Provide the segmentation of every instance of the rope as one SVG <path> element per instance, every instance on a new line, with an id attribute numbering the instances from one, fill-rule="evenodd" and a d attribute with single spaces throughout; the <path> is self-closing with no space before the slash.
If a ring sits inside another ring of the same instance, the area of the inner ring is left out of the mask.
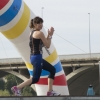
<path id="1" fill-rule="evenodd" d="M 77 46 L 70 42 L 66 39 L 56 33 L 55 32 L 56 35 L 64 40 L 72 45 L 82 51 L 86 53 L 88 53 Z M 44 26 L 44 27 L 48 29 L 48 28 Z"/>

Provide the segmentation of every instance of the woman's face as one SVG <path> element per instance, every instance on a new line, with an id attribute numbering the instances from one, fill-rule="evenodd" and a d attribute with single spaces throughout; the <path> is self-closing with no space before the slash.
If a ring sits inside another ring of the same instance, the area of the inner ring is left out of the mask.
<path id="1" fill-rule="evenodd" d="M 40 24 L 36 24 L 34 25 L 36 30 L 41 30 L 43 26 L 43 23 L 38 23 Z"/>

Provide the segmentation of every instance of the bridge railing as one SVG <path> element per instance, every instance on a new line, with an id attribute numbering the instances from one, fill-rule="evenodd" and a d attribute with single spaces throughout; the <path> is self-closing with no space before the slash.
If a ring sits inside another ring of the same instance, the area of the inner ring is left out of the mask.
<path id="1" fill-rule="evenodd" d="M 90 54 L 79 54 L 65 55 L 59 55 L 59 60 L 60 58 L 61 62 L 66 61 L 80 61 L 91 60 L 95 60 L 100 61 L 100 53 L 91 53 L 91 57 L 90 58 Z M 0 64 L 14 63 L 16 64 L 17 63 L 24 63 L 23 59 L 21 58 L 6 58 L 4 59 L 0 59 Z"/>
<path id="2" fill-rule="evenodd" d="M 16 63 L 14 64 L 20 63 L 21 64 L 22 63 L 23 65 L 24 62 L 22 58 L 7 58 L 3 59 L 0 59 L 0 63 L 1 65 L 4 64 L 11 64 L 14 63 L 12 64 Z"/>
<path id="3" fill-rule="evenodd" d="M 91 56 L 88 52 L 87 54 L 79 54 L 65 55 L 59 55 L 59 57 L 61 61 L 68 60 L 84 60 L 82 59 L 87 60 L 93 60 L 91 59 L 96 60 L 100 60 L 100 53 L 91 53 Z"/>

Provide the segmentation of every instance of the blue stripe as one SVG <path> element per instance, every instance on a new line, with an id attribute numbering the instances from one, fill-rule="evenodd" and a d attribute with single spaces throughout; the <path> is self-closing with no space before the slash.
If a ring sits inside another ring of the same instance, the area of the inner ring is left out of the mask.
<path id="1" fill-rule="evenodd" d="M 55 65 L 54 66 L 56 70 L 56 73 L 60 72 L 62 69 L 63 71 L 62 66 L 60 61 Z M 45 76 L 50 74 L 48 71 L 42 70 L 41 76 Z M 30 75 L 33 76 L 33 71 L 31 71 L 29 70 Z"/>
<path id="2" fill-rule="evenodd" d="M 0 26 L 6 25 L 8 23 L 17 15 L 21 7 L 22 1 L 23 0 L 14 0 L 13 4 L 11 6 L 4 14 L 0 16 Z M 15 9 L 15 7 L 16 7 L 16 8 Z"/>

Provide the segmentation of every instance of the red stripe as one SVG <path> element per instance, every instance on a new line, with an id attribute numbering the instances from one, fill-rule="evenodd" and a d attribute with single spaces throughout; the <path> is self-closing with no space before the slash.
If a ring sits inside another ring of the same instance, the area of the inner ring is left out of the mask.
<path id="1" fill-rule="evenodd" d="M 0 0 L 0 10 L 10 1 L 8 0 Z"/>
<path id="2" fill-rule="evenodd" d="M 66 86 L 67 84 L 65 75 L 63 74 L 64 75 L 57 76 L 55 77 L 53 85 L 57 85 Z M 46 85 L 48 84 L 48 78 L 40 78 L 39 82 L 37 82 L 37 84 Z"/>

